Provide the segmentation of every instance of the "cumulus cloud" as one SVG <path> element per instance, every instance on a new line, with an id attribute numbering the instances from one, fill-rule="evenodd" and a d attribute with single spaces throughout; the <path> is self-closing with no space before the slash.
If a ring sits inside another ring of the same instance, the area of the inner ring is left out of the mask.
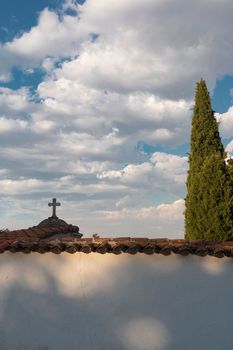
<path id="1" fill-rule="evenodd" d="M 229 29 L 233 26 L 229 14 L 232 9 L 232 4 L 227 2 L 220 6 L 218 2 L 211 3 L 211 12 L 209 2 L 194 1 L 187 3 L 183 2 L 165 1 L 161 2 L 148 0 L 143 2 L 120 1 L 114 5 L 104 0 L 98 1 L 88 0 L 80 9 L 80 19 L 79 24 L 81 28 L 86 28 L 100 35 L 95 42 L 87 42 L 80 49 L 80 57 L 63 65 L 63 73 L 70 78 L 83 80 L 88 86 L 117 91 L 131 92 L 137 90 L 142 90 L 173 98 L 190 97 L 193 93 L 193 84 L 203 75 L 207 78 L 210 88 L 213 88 L 217 76 L 232 72 L 231 62 L 232 52 L 231 38 Z"/>
<path id="2" fill-rule="evenodd" d="M 74 128 L 93 134 L 93 130 L 95 130 L 95 135 L 104 135 L 118 129 L 119 138 L 123 138 L 128 142 L 133 139 L 141 140 L 153 144 L 181 144 L 188 141 L 188 134 L 190 126 L 190 115 L 191 101 L 162 99 L 152 94 L 143 92 L 137 92 L 130 94 L 122 94 L 115 92 L 108 92 L 87 87 L 72 79 L 72 80 L 60 76 L 61 72 L 60 70 L 57 79 L 49 79 L 38 86 L 38 93 L 43 102 L 44 107 L 49 114 L 57 119 L 58 115 L 68 118 L 67 122 Z"/>
<path id="3" fill-rule="evenodd" d="M 137 209 L 128 208 L 124 208 L 120 210 L 110 211 L 105 211 L 106 220 L 110 222 L 115 225 L 116 229 L 119 227 L 119 221 L 124 228 L 124 233 L 126 234 L 131 231 L 133 226 L 134 234 L 140 234 L 150 237 L 154 236 L 153 232 L 156 232 L 156 236 L 168 236 L 164 232 L 169 232 L 168 237 L 182 237 L 184 230 L 183 223 L 184 201 L 183 199 L 179 199 L 174 202 L 165 204 L 161 204 L 156 206 L 144 207 Z"/>
<path id="4" fill-rule="evenodd" d="M 213 90 L 217 76 L 232 73 L 232 62 L 233 50 L 231 34 L 233 27 L 231 16 L 233 6 L 230 1 L 186 1 L 135 0 L 111 2 L 104 0 L 86 0 L 82 6 L 71 0 L 66 0 L 56 12 L 45 8 L 39 15 L 37 24 L 28 31 L 16 36 L 13 40 L 0 46 L 0 79 L 7 81 L 11 78 L 11 68 L 17 66 L 26 74 L 34 75 L 34 68 L 42 68 L 45 74 L 33 93 L 26 86 L 15 90 L 0 86 L 0 165 L 0 190 L 5 206 L 13 206 L 11 219 L 3 209 L 3 220 L 19 222 L 20 206 L 27 217 L 26 223 L 32 224 L 36 217 L 32 207 L 47 216 L 45 206 L 48 197 L 59 196 L 67 210 L 60 209 L 64 218 L 83 225 L 84 229 L 93 233 L 102 227 L 105 233 L 145 233 L 145 229 L 155 235 L 180 235 L 183 230 L 183 202 L 187 169 L 187 156 L 159 152 L 147 154 L 137 146 L 141 142 L 151 145 L 173 148 L 189 141 L 194 84 L 202 76 L 207 80 L 209 88 Z M 220 127 L 221 135 L 227 138 L 232 135 L 232 112 L 231 107 L 227 113 L 215 116 L 221 121 Z M 228 151 L 233 149 L 229 143 Z"/>
<path id="5" fill-rule="evenodd" d="M 23 33 L 20 37 L 16 37 L 12 42 L 8 42 L 4 46 L 5 51 L 28 61 L 29 62 L 33 61 L 35 64 L 39 64 L 41 59 L 45 58 L 46 56 L 59 57 L 70 56 L 68 55 L 74 54 L 78 47 L 83 36 L 80 30 L 78 17 L 67 15 L 60 16 L 56 13 L 45 8 L 40 14 L 38 20 L 38 24 L 28 32 Z"/>
<path id="6" fill-rule="evenodd" d="M 29 90 L 25 87 L 23 87 L 17 90 L 13 90 L 5 87 L 0 87 L 0 110 L 1 114 L 9 114 L 10 117 L 15 116 L 20 114 L 21 113 L 28 113 L 32 112 L 32 106 L 30 102 L 30 94 Z"/>
<path id="7" fill-rule="evenodd" d="M 230 106 L 227 112 L 220 114 L 222 113 L 215 113 L 216 118 L 219 123 L 219 126 L 220 136 L 229 140 L 233 135 L 233 106 Z M 233 147 L 233 140 L 232 140 L 227 144 L 225 149 L 228 154 L 228 158 L 231 157 L 232 157 Z"/>
<path id="8" fill-rule="evenodd" d="M 187 157 L 183 157 L 157 152 L 151 156 L 150 161 L 139 164 L 129 164 L 121 170 L 109 170 L 97 175 L 98 178 L 105 181 L 109 181 L 115 183 L 119 183 L 126 184 L 127 186 L 150 191 L 152 190 L 156 191 L 160 190 L 164 191 L 173 192 L 177 195 L 183 193 L 184 195 L 184 184 L 187 172 Z"/>
<path id="9" fill-rule="evenodd" d="M 108 212 L 106 212 L 106 218 L 112 220 L 121 218 L 126 219 L 130 218 L 135 220 L 142 221 L 146 219 L 150 219 L 153 223 L 154 220 L 163 219 L 171 221 L 176 220 L 181 220 L 184 208 L 184 199 L 180 199 L 170 204 L 161 204 L 157 206 L 141 208 L 136 210 L 122 209 L 124 210 L 113 212 L 114 211 Z"/>
<path id="10" fill-rule="evenodd" d="M 2 117 L 0 117 L 0 134 L 4 133 L 11 131 L 17 131 L 17 132 L 21 130 L 25 130 L 27 126 L 27 122 L 23 120 L 15 120 L 9 119 Z"/>
<path id="11" fill-rule="evenodd" d="M 147 91 L 171 98 L 190 98 L 193 93 L 193 84 L 202 76 L 207 78 L 211 90 L 214 86 L 216 77 L 232 73 L 232 60 L 233 48 L 231 42 L 232 23 L 231 19 L 232 5 L 230 1 L 221 2 L 197 1 L 154 1 L 150 0 L 142 1 L 118 1 L 117 4 L 104 0 L 97 1 L 87 0 L 83 5 L 79 5 L 74 2 L 66 2 L 62 12 L 58 13 L 45 9 L 40 13 L 37 25 L 27 32 L 2 46 L 2 53 L 16 64 L 39 65 L 44 58 L 51 56 L 56 57 L 79 56 L 63 65 L 63 73 L 72 78 L 84 81 L 90 87 L 103 88 L 120 92 L 124 91 L 131 92 L 138 90 Z M 74 16 L 66 14 L 66 8 L 72 8 Z"/>
<path id="12" fill-rule="evenodd" d="M 221 135 L 223 138 L 227 138 L 232 137 L 233 133 L 233 106 L 231 106 L 228 110 L 227 112 L 220 114 L 221 113 L 216 113 L 216 118 L 219 123 L 219 127 Z"/>

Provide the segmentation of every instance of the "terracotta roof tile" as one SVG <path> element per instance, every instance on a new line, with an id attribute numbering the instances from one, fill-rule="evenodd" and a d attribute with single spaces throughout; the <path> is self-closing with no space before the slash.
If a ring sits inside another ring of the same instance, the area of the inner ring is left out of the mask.
<path id="1" fill-rule="evenodd" d="M 76 246 L 74 245 L 66 245 L 65 247 L 65 251 L 71 254 L 73 254 L 77 252 L 78 251 Z"/>
<path id="2" fill-rule="evenodd" d="M 40 242 L 37 247 L 36 252 L 40 253 L 42 254 L 50 251 L 50 247 L 49 245 L 42 242 Z"/>
<path id="3" fill-rule="evenodd" d="M 2 253 L 6 250 L 7 250 L 8 247 L 9 249 L 9 245 L 8 241 L 4 241 L 6 242 L 1 242 L 0 245 L 0 253 Z"/>
<path id="4" fill-rule="evenodd" d="M 26 229 L 10 231 L 0 231 L 0 242 L 4 240 L 8 240 L 10 242 L 17 240 L 20 241 L 22 240 L 35 242 L 35 240 L 40 239 L 44 239 L 44 238 L 52 236 L 56 234 L 72 234 L 76 232 L 77 233 L 79 232 L 79 228 L 77 226 L 69 225 L 68 226 L 62 227 L 52 227 L 44 228 L 34 227 Z"/>
<path id="5" fill-rule="evenodd" d="M 154 253 L 155 252 L 154 247 L 152 244 L 148 244 L 144 247 L 143 252 L 144 253 L 150 255 Z"/>
<path id="6" fill-rule="evenodd" d="M 93 247 L 90 245 L 85 244 L 87 245 L 82 245 L 80 251 L 82 251 L 82 252 L 87 254 L 90 253 L 91 253 Z"/>
<path id="7" fill-rule="evenodd" d="M 160 238 L 156 239 L 121 237 L 111 238 L 89 237 L 79 238 L 73 234 L 79 232 L 78 227 L 70 225 L 62 227 L 54 227 L 44 228 L 34 227 L 27 229 L 11 231 L 4 231 L 0 232 L 0 253 L 7 251 L 14 253 L 20 251 L 25 253 L 29 253 L 34 251 L 42 254 L 48 252 L 59 254 L 64 251 L 72 254 L 76 252 L 90 253 L 95 252 L 101 254 L 111 253 L 116 254 L 126 253 L 131 254 L 142 253 L 150 255 L 153 254 L 164 254 L 162 255 L 178 254 L 185 256 L 191 254 L 202 256 L 210 255 L 220 258 L 225 257 L 233 257 L 233 242 L 218 242 L 198 240 L 189 241 L 182 239 L 176 239 Z"/>
<path id="8" fill-rule="evenodd" d="M 163 247 L 158 253 L 160 253 L 166 256 L 171 254 L 172 252 L 172 247 L 167 245 Z M 179 252 L 174 248 L 173 251 L 175 253 Z"/>

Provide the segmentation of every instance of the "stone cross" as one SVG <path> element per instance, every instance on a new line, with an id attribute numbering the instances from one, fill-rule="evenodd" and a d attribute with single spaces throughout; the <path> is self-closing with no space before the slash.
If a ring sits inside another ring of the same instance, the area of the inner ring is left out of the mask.
<path id="1" fill-rule="evenodd" d="M 62 205 L 58 202 L 56 202 L 56 198 L 53 198 L 53 199 L 52 203 L 48 203 L 48 206 L 51 207 L 52 205 L 53 209 L 53 212 L 52 217 L 57 218 L 56 213 L 56 207 Z"/>

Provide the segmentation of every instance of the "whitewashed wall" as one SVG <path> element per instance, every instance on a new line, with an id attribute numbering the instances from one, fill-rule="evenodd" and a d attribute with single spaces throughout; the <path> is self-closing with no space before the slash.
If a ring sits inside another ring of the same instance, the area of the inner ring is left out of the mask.
<path id="1" fill-rule="evenodd" d="M 233 350 L 233 259 L 226 258 L 222 259 L 212 258 L 170 256 L 166 257 L 158 255 L 148 256 L 139 254 L 132 256 L 124 254 L 117 256 L 110 254 L 100 255 L 96 253 L 89 254 L 79 253 L 72 255 L 65 253 L 60 255 L 31 253 L 30 255 L 5 253 L 0 255 L 0 350 L 118 350 L 158 350 Z"/>

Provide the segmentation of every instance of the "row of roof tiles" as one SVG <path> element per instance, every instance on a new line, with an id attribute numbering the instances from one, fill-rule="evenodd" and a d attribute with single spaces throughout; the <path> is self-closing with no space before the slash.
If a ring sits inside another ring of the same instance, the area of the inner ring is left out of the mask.
<path id="1" fill-rule="evenodd" d="M 98 238 L 94 237 L 88 238 L 80 238 L 76 235 L 79 231 L 78 226 L 69 225 L 64 227 L 59 227 L 41 228 L 35 227 L 23 230 L 11 231 L 4 231 L 0 232 L 0 254 L 6 251 L 15 252 L 23 252 L 25 253 L 36 252 L 40 253 L 51 252 L 58 254 L 65 251 L 70 253 L 81 252 L 88 253 L 93 252 L 102 253 L 112 253 L 116 254 L 125 253 L 134 254 L 138 253 L 171 255 L 173 253 L 185 256 L 191 254 L 202 256 L 211 255 L 219 258 L 224 257 L 233 257 L 233 242 L 219 242 L 196 240 L 189 241 L 182 239 L 169 239 L 163 238 L 159 239 L 139 238 L 122 237 L 112 238 Z"/>

